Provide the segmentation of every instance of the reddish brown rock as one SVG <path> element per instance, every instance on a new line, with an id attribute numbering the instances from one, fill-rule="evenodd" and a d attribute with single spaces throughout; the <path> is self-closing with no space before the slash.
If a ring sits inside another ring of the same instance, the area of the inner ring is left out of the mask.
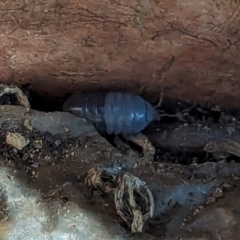
<path id="1" fill-rule="evenodd" d="M 134 1 L 79 1 L 53 0 L 49 1 L 5 0 L 0 2 L 0 40 L 1 44 L 0 53 L 0 81 L 6 83 L 13 82 L 18 83 L 33 82 L 35 89 L 59 96 L 71 91 L 76 86 L 83 89 L 135 89 L 139 94 L 142 90 L 158 94 L 163 83 L 165 87 L 165 96 L 187 100 L 210 101 L 223 106 L 237 107 L 240 99 L 240 77 L 239 30 L 240 18 L 238 1 L 226 0 L 208 0 L 200 1 L 196 0 L 152 1 L 146 0 Z M 172 65 L 168 63 L 174 58 Z"/>

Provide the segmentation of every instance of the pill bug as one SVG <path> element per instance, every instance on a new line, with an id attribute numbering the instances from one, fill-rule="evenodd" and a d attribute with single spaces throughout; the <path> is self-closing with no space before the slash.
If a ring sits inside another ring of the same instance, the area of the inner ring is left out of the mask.
<path id="1" fill-rule="evenodd" d="M 63 111 L 69 112 L 74 115 L 80 117 L 84 118 L 90 121 L 98 130 L 106 132 L 108 134 L 112 134 L 116 135 L 121 134 L 132 134 L 140 132 L 147 127 L 150 122 L 159 117 L 159 116 L 155 108 L 147 101 L 138 95 L 133 94 L 125 92 L 113 92 L 83 93 L 79 93 L 75 92 L 65 103 L 63 106 Z"/>

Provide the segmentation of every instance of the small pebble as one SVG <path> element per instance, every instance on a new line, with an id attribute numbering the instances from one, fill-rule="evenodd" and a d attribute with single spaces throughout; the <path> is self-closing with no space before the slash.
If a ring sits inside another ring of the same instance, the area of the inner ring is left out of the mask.
<path id="1" fill-rule="evenodd" d="M 70 130 L 68 127 L 64 127 L 64 131 L 67 133 L 71 131 Z"/>
<path id="2" fill-rule="evenodd" d="M 37 149 L 42 149 L 43 147 L 43 141 L 41 140 L 35 140 L 34 143 L 34 148 Z"/>
<path id="3" fill-rule="evenodd" d="M 229 191 L 233 189 L 233 186 L 231 184 L 227 183 L 223 183 L 221 187 L 224 189 L 222 190 Z"/>
<path id="4" fill-rule="evenodd" d="M 224 193 L 221 188 L 217 188 L 212 195 L 212 197 L 217 198 L 223 197 L 224 195 Z"/>
<path id="5" fill-rule="evenodd" d="M 200 213 L 200 210 L 199 209 L 195 209 L 194 213 L 193 211 L 193 216 L 198 215 L 196 214 Z"/>
<path id="6" fill-rule="evenodd" d="M 216 202 L 216 199 L 213 197 L 208 197 L 206 204 L 210 204 L 211 203 Z"/>

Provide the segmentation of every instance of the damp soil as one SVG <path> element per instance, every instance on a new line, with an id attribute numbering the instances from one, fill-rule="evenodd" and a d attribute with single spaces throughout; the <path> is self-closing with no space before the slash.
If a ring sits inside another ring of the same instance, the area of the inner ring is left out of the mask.
<path id="1" fill-rule="evenodd" d="M 109 148 L 112 144 L 110 136 L 107 139 L 109 144 L 105 148 L 105 143 L 94 143 L 92 139 L 84 137 L 77 138 L 71 137 L 64 133 L 55 135 L 48 132 L 43 133 L 33 129 L 18 130 L 31 142 L 22 150 L 18 150 L 6 144 L 5 140 L 6 132 L 1 125 L 0 134 L 0 156 L 4 157 L 2 165 L 15 169 L 17 177 L 27 183 L 30 188 L 39 190 L 45 201 L 53 200 L 63 207 L 70 202 L 74 202 L 82 209 L 86 209 L 99 216 L 99 221 L 109 226 L 110 236 L 121 235 L 121 239 L 179 239 L 180 235 L 186 237 L 181 239 L 218 239 L 237 239 L 239 233 L 235 228 L 235 223 L 240 219 L 237 199 L 239 199 L 240 187 L 238 175 L 240 158 L 233 155 L 228 156 L 224 161 L 219 161 L 211 154 L 207 154 L 201 149 L 188 151 L 185 147 L 176 149 L 160 147 L 156 145 L 157 149 L 153 166 L 147 171 L 145 167 L 131 170 L 135 174 L 143 178 L 153 190 L 154 196 L 158 201 L 156 215 L 162 216 L 161 222 L 169 223 L 169 219 L 173 219 L 171 223 L 153 227 L 143 234 L 130 234 L 127 228 L 119 224 L 115 208 L 107 197 L 97 196 L 94 201 L 89 200 L 88 193 L 83 180 L 83 173 L 87 172 L 89 168 L 105 164 L 112 165 L 116 164 L 107 158 L 97 157 L 99 151 Z M 214 124 L 238 121 L 240 116 L 239 112 L 225 109 L 221 109 L 217 106 L 210 106 L 206 104 L 202 106 L 194 103 L 187 103 L 164 100 L 159 111 L 172 114 L 181 113 L 184 117 L 181 122 L 176 118 L 163 117 L 160 122 L 154 122 L 144 130 L 144 134 L 153 139 L 158 135 L 162 125 L 175 125 L 180 126 L 194 123 L 211 126 Z M 28 86 L 23 86 L 23 90 L 29 98 L 32 109 L 44 112 L 51 112 L 62 111 L 62 106 L 68 95 L 61 99 L 47 98 L 30 90 Z M 16 98 L 11 95 L 4 95 L 0 100 L 0 105 L 16 105 Z M 224 193 L 217 196 L 212 188 L 212 186 L 225 188 Z M 209 224 L 214 227 L 218 221 L 218 232 L 213 232 L 207 225 L 207 221 L 210 217 Z M 195 190 L 201 188 L 201 192 L 207 193 L 205 198 Z M 179 183 L 184 183 L 178 188 L 177 186 L 174 196 L 174 189 Z M 117 225 L 117 231 L 112 225 L 113 223 Z M 179 205 L 186 206 L 179 209 Z M 173 190 L 171 193 L 168 188 Z M 174 225 L 176 229 L 174 234 Z M 225 220 L 221 220 L 224 216 Z M 103 238 L 107 236 L 103 234 Z"/>

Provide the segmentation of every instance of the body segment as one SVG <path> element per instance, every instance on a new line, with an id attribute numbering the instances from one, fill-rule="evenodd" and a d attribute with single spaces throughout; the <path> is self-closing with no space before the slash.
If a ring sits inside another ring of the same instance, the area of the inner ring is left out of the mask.
<path id="1" fill-rule="evenodd" d="M 137 133 L 141 131 L 152 121 L 153 121 L 156 115 L 156 110 L 152 107 L 150 103 L 146 101 L 138 95 L 122 92 L 109 92 L 107 93 L 74 93 L 66 102 L 63 107 L 63 110 L 70 112 L 76 116 L 85 118 L 93 123 L 97 128 L 110 134 L 133 134 Z"/>

